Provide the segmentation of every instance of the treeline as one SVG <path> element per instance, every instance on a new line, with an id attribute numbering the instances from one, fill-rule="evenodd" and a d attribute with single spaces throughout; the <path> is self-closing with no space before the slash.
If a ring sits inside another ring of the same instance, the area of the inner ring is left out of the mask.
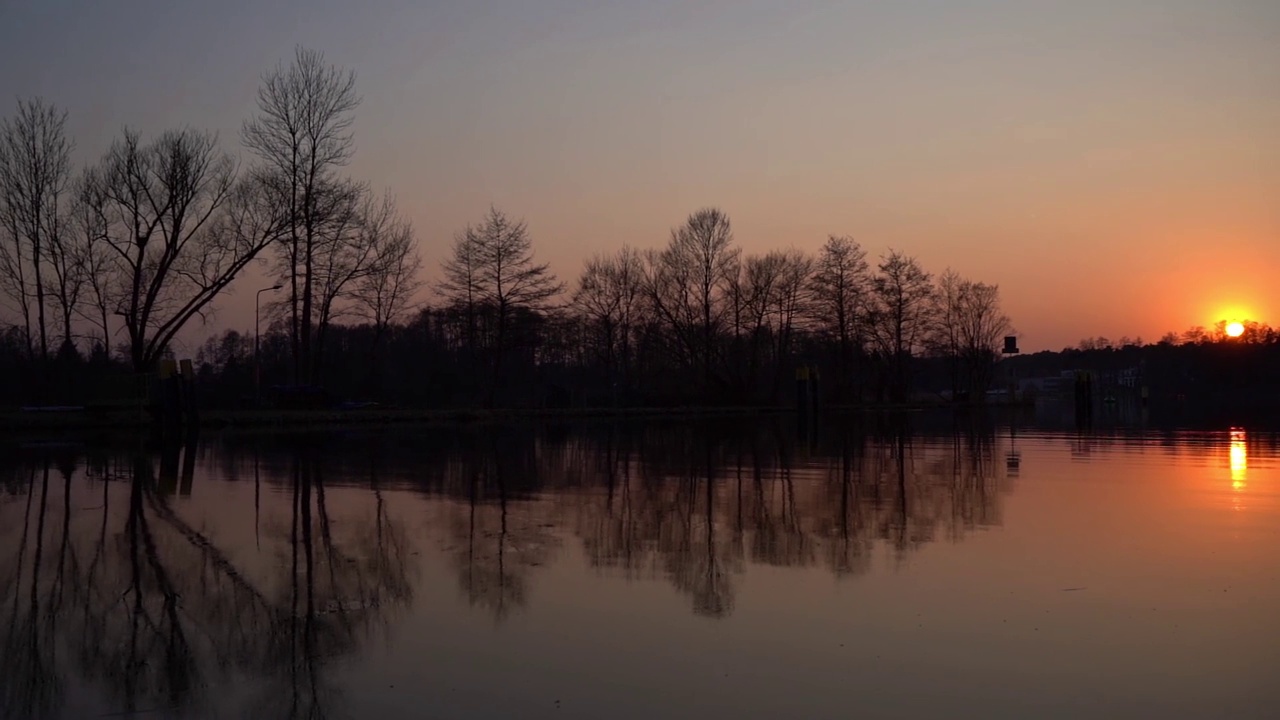
<path id="1" fill-rule="evenodd" d="M 536 259 L 527 225 L 497 209 L 457 234 L 436 283 L 426 283 L 414 231 L 390 197 L 342 174 L 353 153 L 352 119 L 359 103 L 353 73 L 326 64 L 320 54 L 299 48 L 292 63 L 267 73 L 258 91 L 258 113 L 243 124 L 240 140 L 251 160 L 241 169 L 210 134 L 184 128 L 146 139 L 127 129 L 98 162 L 73 173 L 63 112 L 39 100 L 25 101 L 0 127 L 0 291 L 12 307 L 10 326 L 0 338 L 0 368 L 7 402 L 80 402 L 135 393 L 140 379 L 173 353 L 175 336 L 213 310 L 213 303 L 253 261 L 269 267 L 264 335 L 227 332 L 204 343 L 196 357 L 207 401 L 224 405 L 269 402 L 327 403 L 338 398 L 435 405 L 536 406 L 666 404 L 769 404 L 788 401 L 797 368 L 817 368 L 825 398 L 836 403 L 907 401 L 919 390 L 920 358 L 933 358 L 931 388 L 980 399 L 992 381 L 1001 338 L 1011 331 L 995 285 L 963 279 L 951 270 L 935 277 L 905 252 L 891 251 L 872 267 L 857 241 L 834 235 L 815 256 L 793 249 L 746 256 L 736 245 L 729 217 L 718 208 L 699 209 L 673 230 L 666 247 L 644 250 L 627 247 L 591 258 L 573 283 L 564 283 Z"/>
<path id="2" fill-rule="evenodd" d="M 894 251 L 872 269 L 858 243 L 846 237 L 831 237 L 816 256 L 793 250 L 746 256 L 734 245 L 729 217 L 717 209 L 704 209 L 673 230 L 667 247 L 643 252 L 629 247 L 591 258 L 570 290 L 535 260 L 527 227 L 496 210 L 459 234 L 445 263 L 437 303 L 417 310 L 404 323 L 333 325 L 322 371 L 325 385 L 336 397 L 386 399 L 405 404 L 515 406 L 609 406 L 682 404 L 770 404 L 790 402 L 797 367 L 815 367 L 828 402 L 907 401 L 925 369 L 935 386 L 981 397 L 992 380 L 1000 342 L 1009 329 L 995 286 L 965 280 L 950 271 L 935 280 L 915 259 Z M 245 333 L 229 332 L 209 340 L 197 354 L 206 384 L 219 398 L 245 397 L 253 377 L 253 342 Z M 288 326 L 278 322 L 261 340 L 261 369 L 266 378 L 288 378 Z"/>
<path id="3" fill-rule="evenodd" d="M 1074 347 L 1055 352 L 1049 350 L 1007 360 L 1010 372 L 1020 378 L 1050 377 L 1079 370 L 1091 371 L 1097 375 L 1105 393 L 1120 396 L 1127 394 L 1139 397 L 1145 386 L 1151 406 L 1162 409 L 1264 409 L 1272 411 L 1280 401 L 1280 333 L 1263 322 L 1241 322 L 1242 332 L 1234 337 L 1227 332 L 1227 323 L 1219 321 L 1213 329 L 1194 327 L 1183 333 L 1169 333 L 1156 342 L 1124 338 L 1114 343 L 1106 338 L 1088 338 Z"/>
<path id="4" fill-rule="evenodd" d="M 72 141 L 66 136 L 66 112 L 38 99 L 19 101 L 16 113 L 0 122 L 0 297 L 6 302 L 3 367 L 21 378 L 16 384 L 30 400 L 57 401 L 82 368 L 71 367 L 83 354 L 135 374 L 148 373 L 171 352 L 177 335 L 212 311 L 214 303 L 251 262 L 266 263 L 285 297 L 274 310 L 289 323 L 291 375 L 304 383 L 312 380 L 332 320 L 338 316 L 359 317 L 380 328 L 405 309 L 419 286 L 420 259 L 411 226 L 400 216 L 393 198 L 341 173 L 353 152 L 352 118 L 359 101 L 352 73 L 325 64 L 321 54 L 299 48 L 292 64 L 268 72 L 258 92 L 258 113 L 244 123 L 240 139 L 251 160 L 243 164 L 223 149 L 214 134 L 185 127 L 146 137 L 126 127 L 99 160 L 77 170 L 71 166 Z"/>
<path id="5" fill-rule="evenodd" d="M 1141 336 L 1133 338 L 1122 336 L 1114 341 L 1103 336 L 1084 338 L 1073 348 L 1064 348 L 1062 352 L 1102 350 L 1122 350 L 1134 347 L 1140 348 L 1152 345 L 1166 347 L 1189 345 L 1210 345 L 1224 343 L 1234 343 L 1248 345 L 1267 345 L 1280 343 L 1280 329 L 1272 328 L 1268 323 L 1249 320 L 1239 321 L 1239 334 L 1233 335 L 1227 330 L 1232 323 L 1221 319 L 1210 328 L 1201 325 L 1193 326 L 1182 332 L 1169 331 L 1154 343 L 1145 342 Z"/>

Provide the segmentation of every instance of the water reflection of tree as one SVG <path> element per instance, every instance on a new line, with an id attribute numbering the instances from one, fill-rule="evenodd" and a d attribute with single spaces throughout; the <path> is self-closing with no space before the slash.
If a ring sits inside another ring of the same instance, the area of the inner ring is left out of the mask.
<path id="1" fill-rule="evenodd" d="M 387 466 L 388 482 L 436 496 L 450 564 L 465 600 L 500 621 L 530 602 L 538 569 L 551 559 L 566 525 L 580 541 L 587 561 L 595 568 L 631 579 L 659 579 L 676 587 L 697 613 L 724 617 L 735 608 L 737 581 L 748 562 L 779 567 L 824 567 L 840 578 L 867 572 L 879 550 L 900 564 L 929 542 L 960 540 L 974 529 L 999 523 L 1000 497 L 1008 481 L 997 461 L 994 428 L 964 422 L 950 435 L 919 436 L 901 423 L 807 429 L 803 445 L 781 424 L 728 425 L 709 422 L 699 426 L 686 423 L 606 424 L 572 431 L 512 425 L 446 430 L 401 441 L 385 433 L 347 439 L 342 448 L 320 442 L 325 466 L 356 478 L 375 471 L 360 465 L 360 458 L 376 458 Z"/>
<path id="2" fill-rule="evenodd" d="M 7 589 L 6 603 L 10 608 L 4 628 L 4 639 L 0 647 L 0 671 L 3 675 L 1 702 L 5 717 L 36 717 L 47 714 L 54 705 L 58 692 L 56 677 L 51 667 L 53 660 L 48 651 L 48 643 L 42 642 L 41 636 L 50 614 L 41 612 L 45 598 L 40 582 L 44 545 L 44 528 L 48 503 L 49 463 L 45 461 L 39 471 L 32 467 L 26 487 L 26 502 L 18 544 L 19 554 L 3 574 L 3 587 Z M 27 562 L 27 550 L 34 545 L 29 597 L 24 593 L 23 583 Z M 33 504 L 38 493 L 39 499 L 35 512 L 35 525 L 33 529 Z M 41 477 L 40 488 L 36 488 L 37 473 Z"/>
<path id="3" fill-rule="evenodd" d="M 444 467 L 444 481 L 447 487 L 464 488 L 465 496 L 447 505 L 445 523 L 450 535 L 449 553 L 461 589 L 470 604 L 483 609 L 500 622 L 529 601 L 531 573 L 550 559 L 558 543 L 550 522 L 539 514 L 537 506 L 523 489 L 537 486 L 537 471 L 532 444 L 508 442 L 506 434 L 495 432 L 468 436 L 461 456 Z"/>
<path id="4" fill-rule="evenodd" d="M 301 449 L 295 456 L 289 533 L 276 538 L 280 574 L 235 559 L 219 540 L 189 522 L 171 503 L 166 475 L 177 464 L 162 452 L 158 479 L 151 454 L 137 453 L 125 463 L 98 460 L 77 471 L 74 464 L 40 461 L 28 467 L 24 502 L 0 505 L 0 528 L 12 528 L 16 537 L 0 536 L 0 594 L 5 610 L 0 627 L 0 717 L 56 717 L 68 681 L 96 687 L 113 707 L 132 713 L 160 709 L 175 713 L 202 703 L 201 689 L 226 686 L 233 680 L 269 681 L 252 700 L 252 716 L 323 717 L 337 697 L 325 677 L 333 658 L 353 651 L 371 629 L 387 623 L 391 612 L 411 601 L 406 568 L 407 541 L 398 523 L 391 521 L 379 493 L 372 518 L 344 514 L 343 533 L 333 527 L 320 468 Z"/>
<path id="5" fill-rule="evenodd" d="M 1003 480 L 994 461 L 996 443 L 992 431 L 965 427 L 945 442 L 918 442 L 904 426 L 874 438 L 859 429 L 837 429 L 802 462 L 795 458 L 784 434 L 767 430 L 739 434 L 680 430 L 645 434 L 635 447 L 611 435 L 599 439 L 594 464 L 604 487 L 564 493 L 557 502 L 574 506 L 570 513 L 589 562 L 602 569 L 619 570 L 627 577 L 663 577 L 692 599 L 694 612 L 714 617 L 730 614 L 734 606 L 734 579 L 743 571 L 744 561 L 780 567 L 824 566 L 837 576 L 857 575 L 870 569 L 876 546 L 884 546 L 898 563 L 925 544 L 943 539 L 956 542 L 973 529 L 999 523 L 999 504 Z"/>

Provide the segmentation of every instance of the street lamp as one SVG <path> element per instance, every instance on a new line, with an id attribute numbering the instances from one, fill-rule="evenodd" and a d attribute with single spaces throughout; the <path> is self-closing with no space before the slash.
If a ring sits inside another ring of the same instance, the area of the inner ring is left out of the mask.
<path id="1" fill-rule="evenodd" d="M 254 354 L 255 388 L 255 405 L 261 405 L 260 390 L 260 370 L 259 351 L 260 297 L 263 292 L 274 291 L 280 290 L 283 286 L 279 284 L 258 290 L 255 296 L 255 331 Z"/>

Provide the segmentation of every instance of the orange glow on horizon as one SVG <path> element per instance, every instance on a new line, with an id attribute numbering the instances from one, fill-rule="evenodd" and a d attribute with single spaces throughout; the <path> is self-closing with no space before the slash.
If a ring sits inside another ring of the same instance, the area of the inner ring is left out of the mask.
<path id="1" fill-rule="evenodd" d="M 1238 301 L 1220 306 L 1207 327 L 1212 327 L 1216 323 L 1225 321 L 1228 327 L 1238 324 L 1243 328 L 1243 323 L 1251 320 L 1256 321 L 1262 321 L 1262 318 L 1258 317 L 1258 308 Z"/>

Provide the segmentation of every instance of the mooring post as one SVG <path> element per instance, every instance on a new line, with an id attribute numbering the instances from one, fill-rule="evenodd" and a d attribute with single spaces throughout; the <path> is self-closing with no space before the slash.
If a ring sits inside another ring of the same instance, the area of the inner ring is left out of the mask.
<path id="1" fill-rule="evenodd" d="M 195 464 L 195 455 L 197 443 L 197 431 L 195 423 L 191 423 L 186 426 L 182 448 L 182 456 L 181 479 L 179 489 L 179 496 L 190 496 L 193 484 Z"/>
<path id="2" fill-rule="evenodd" d="M 193 427 L 197 424 L 199 415 L 198 410 L 198 404 L 195 389 L 195 375 L 192 361 L 188 359 L 183 359 L 180 364 L 181 374 L 180 380 L 181 384 L 182 403 L 184 412 L 184 422 L 189 427 Z"/>
<path id="3" fill-rule="evenodd" d="M 802 365 L 796 369 L 796 411 L 803 416 L 807 411 L 810 403 L 809 376 L 809 367 Z"/>
<path id="4" fill-rule="evenodd" d="M 158 364 L 157 370 L 158 382 L 158 418 L 163 432 L 167 432 L 180 423 L 180 402 L 176 363 L 170 359 L 162 359 Z"/>
<path id="5" fill-rule="evenodd" d="M 811 412 L 816 416 L 820 409 L 821 398 L 820 377 L 819 368 L 815 366 L 810 369 L 810 379 L 809 383 L 810 387 L 811 407 Z"/>
<path id="6" fill-rule="evenodd" d="M 1092 419 L 1093 407 L 1093 378 L 1091 370 L 1076 371 L 1075 386 L 1075 406 L 1077 425 L 1087 425 Z"/>
<path id="7" fill-rule="evenodd" d="M 178 485 L 179 445 L 177 439 L 168 433 L 162 433 L 160 440 L 160 455 L 159 478 L 157 489 L 160 494 L 166 496 L 172 495 L 176 490 Z"/>

